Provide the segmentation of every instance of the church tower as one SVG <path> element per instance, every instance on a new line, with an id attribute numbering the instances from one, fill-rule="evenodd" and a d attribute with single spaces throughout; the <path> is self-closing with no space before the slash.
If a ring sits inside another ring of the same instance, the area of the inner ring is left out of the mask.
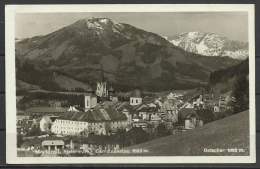
<path id="1" fill-rule="evenodd" d="M 106 84 L 103 71 L 102 65 L 101 63 L 101 68 L 99 82 L 97 82 L 97 86 L 96 95 L 100 97 L 108 97 L 108 91 L 106 89 Z"/>

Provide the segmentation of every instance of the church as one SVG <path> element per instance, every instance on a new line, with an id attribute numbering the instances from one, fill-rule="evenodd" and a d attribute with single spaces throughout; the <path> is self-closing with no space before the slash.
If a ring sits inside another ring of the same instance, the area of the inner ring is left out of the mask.
<path id="1" fill-rule="evenodd" d="M 108 91 L 106 87 L 107 87 L 106 82 L 104 76 L 102 64 L 101 63 L 101 68 L 99 81 L 97 82 L 97 86 L 96 95 L 100 97 L 108 97 Z"/>
<path id="2" fill-rule="evenodd" d="M 105 80 L 102 64 L 101 64 L 99 80 L 97 83 L 97 90 L 96 88 L 95 93 L 92 89 L 90 85 L 90 89 L 88 94 L 87 92 L 85 95 L 85 111 L 86 111 L 97 106 L 97 103 L 106 101 L 110 101 L 110 95 L 114 93 L 116 91 L 113 89 L 113 85 L 111 82 L 111 86 L 108 91 L 107 88 L 107 84 Z M 96 94 L 93 94 L 94 93 Z"/>
<path id="3" fill-rule="evenodd" d="M 156 108 L 153 111 L 148 105 L 143 102 L 143 95 L 141 90 L 137 88 L 131 92 L 130 98 L 128 102 L 115 101 L 111 100 L 110 95 L 113 95 L 114 91 L 112 84 L 108 91 L 107 88 L 107 84 L 105 80 L 104 75 L 102 64 L 101 63 L 100 77 L 97 83 L 97 88 L 95 92 L 91 89 L 92 91 L 85 94 L 84 99 L 85 106 L 84 107 L 84 111 L 72 111 L 66 112 L 56 119 L 52 127 L 52 132 L 57 134 L 70 135 L 76 135 L 86 131 L 101 134 L 111 133 L 115 132 L 119 129 L 131 128 L 132 125 L 145 127 L 148 121 L 151 121 L 152 115 L 158 111 Z M 138 117 L 137 121 L 134 117 Z"/>

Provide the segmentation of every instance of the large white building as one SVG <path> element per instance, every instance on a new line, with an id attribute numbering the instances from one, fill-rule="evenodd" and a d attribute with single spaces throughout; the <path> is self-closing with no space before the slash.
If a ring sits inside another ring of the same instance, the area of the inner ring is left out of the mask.
<path id="1" fill-rule="evenodd" d="M 150 108 L 147 104 L 143 103 L 143 99 L 141 90 L 135 89 L 131 94 L 130 98 L 130 102 L 117 102 L 107 101 L 97 104 L 97 100 L 95 95 L 91 94 L 85 94 L 85 111 L 80 112 L 76 111 L 65 112 L 59 117 L 55 121 L 52 127 L 52 132 L 57 134 L 68 135 L 77 135 L 81 133 L 93 133 L 101 135 L 106 135 L 106 134 L 115 132 L 121 129 L 131 128 L 135 122 L 134 123 L 133 118 L 134 114 L 138 115 L 144 121 L 152 121 L 152 114 L 158 113 L 158 109 L 154 107 Z M 147 113 L 144 111 L 149 111 Z"/>
<path id="2" fill-rule="evenodd" d="M 103 134 L 103 135 L 108 133 L 106 132 L 115 132 L 119 129 L 124 129 L 126 128 L 128 124 L 126 115 L 119 111 L 115 109 L 111 108 L 102 108 L 98 109 L 89 109 L 88 111 L 84 112 L 67 112 L 63 114 L 58 118 L 55 121 L 52 128 L 52 132 L 57 134 L 68 135 L 79 135 L 80 133 L 84 134 L 88 133 Z"/>

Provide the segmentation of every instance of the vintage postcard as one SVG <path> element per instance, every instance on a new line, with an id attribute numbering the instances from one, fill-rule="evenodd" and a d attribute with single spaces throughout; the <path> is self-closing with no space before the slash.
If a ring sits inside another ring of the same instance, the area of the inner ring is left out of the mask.
<path id="1" fill-rule="evenodd" d="M 6 5 L 6 12 L 6 156 L 8 164 L 89 163 L 211 163 L 256 163 L 255 132 L 255 62 L 254 5 L 249 4 L 237 5 L 179 5 L 175 4 L 159 5 L 115 5 Z"/>

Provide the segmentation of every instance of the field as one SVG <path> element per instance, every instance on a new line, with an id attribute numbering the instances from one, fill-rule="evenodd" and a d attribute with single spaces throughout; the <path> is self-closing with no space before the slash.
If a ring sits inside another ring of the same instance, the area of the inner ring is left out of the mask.
<path id="1" fill-rule="evenodd" d="M 41 90 L 33 90 L 28 92 L 37 92 L 50 93 L 54 93 L 65 94 L 69 94 L 67 95 L 71 94 L 78 95 L 86 94 L 83 92 L 57 92 L 53 91 Z"/>
<path id="2" fill-rule="evenodd" d="M 62 75 L 57 75 L 59 74 L 54 73 L 55 82 L 59 84 L 60 87 L 68 89 L 72 89 L 79 88 L 88 89 L 89 85 L 75 80 Z"/>
<path id="3" fill-rule="evenodd" d="M 245 111 L 240 113 L 205 125 L 197 128 L 173 135 L 161 138 L 147 142 L 137 145 L 126 148 L 123 150 L 130 150 L 131 153 L 127 154 L 104 154 L 104 156 L 249 156 L 249 111 Z M 207 149 L 224 149 L 224 152 L 204 152 L 205 147 Z M 132 149 L 140 149 L 145 150 L 150 152 L 147 153 L 133 153 Z M 243 149 L 244 152 L 228 152 L 228 148 L 239 149 Z"/>

